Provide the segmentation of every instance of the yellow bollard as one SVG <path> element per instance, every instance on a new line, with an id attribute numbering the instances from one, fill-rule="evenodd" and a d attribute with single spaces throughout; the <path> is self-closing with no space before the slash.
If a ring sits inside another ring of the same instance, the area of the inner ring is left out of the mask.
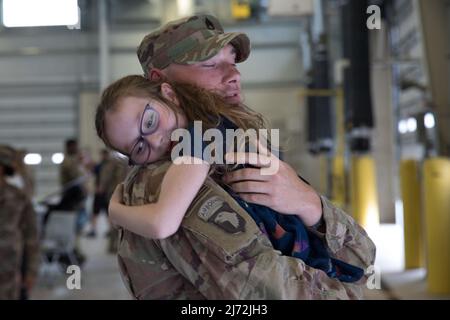
<path id="1" fill-rule="evenodd" d="M 424 206 L 426 234 L 427 274 L 428 292 L 436 294 L 450 294 L 450 159 L 446 158 L 433 158 L 425 161 L 424 166 Z"/>
<path id="2" fill-rule="evenodd" d="M 423 232 L 422 227 L 423 223 L 421 218 L 422 206 L 419 173 L 419 163 L 415 160 L 409 159 L 407 160 L 402 160 L 400 164 L 400 174 L 401 194 L 403 202 L 404 220 L 404 238 L 405 260 L 405 269 L 420 268 L 425 266 L 424 258 Z"/>
<path id="3" fill-rule="evenodd" d="M 355 220 L 368 232 L 373 231 L 379 226 L 379 215 L 376 180 L 374 159 L 369 156 L 352 156 L 351 163 L 351 202 L 352 214 Z"/>
<path id="4" fill-rule="evenodd" d="M 348 196 L 346 192 L 346 187 L 347 181 L 346 181 L 345 158 L 345 136 L 344 105 L 344 93 L 341 87 L 337 87 L 335 95 L 336 99 L 336 153 L 332 165 L 332 194 L 333 202 L 338 206 L 346 210 L 348 205 Z"/>
<path id="5" fill-rule="evenodd" d="M 250 6 L 249 1 L 236 0 L 232 0 L 231 3 L 231 9 L 232 17 L 236 19 L 248 19 L 251 15 L 251 10 Z"/>

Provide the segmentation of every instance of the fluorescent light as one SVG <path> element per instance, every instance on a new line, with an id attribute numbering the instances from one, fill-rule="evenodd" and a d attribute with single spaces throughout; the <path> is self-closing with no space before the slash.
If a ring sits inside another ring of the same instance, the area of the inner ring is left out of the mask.
<path id="1" fill-rule="evenodd" d="M 6 27 L 20 27 L 43 26 L 72 25 L 78 24 L 79 20 L 79 14 L 77 0 L 3 0 L 3 22 Z"/>
<path id="2" fill-rule="evenodd" d="M 24 158 L 24 163 L 28 165 L 37 165 L 41 163 L 42 159 L 41 155 L 37 153 L 28 153 Z"/>
<path id="3" fill-rule="evenodd" d="M 407 123 L 407 128 L 409 132 L 415 132 L 417 128 L 417 121 L 416 119 L 411 117 L 412 118 L 408 118 Z"/>
<path id="4" fill-rule="evenodd" d="M 435 127 L 435 118 L 433 114 L 431 113 L 426 113 L 424 117 L 424 124 L 427 129 L 430 129 Z"/>
<path id="5" fill-rule="evenodd" d="M 408 129 L 407 125 L 406 120 L 400 120 L 398 124 L 398 130 L 400 134 L 405 134 L 408 130 Z"/>
<path id="6" fill-rule="evenodd" d="M 177 0 L 178 14 L 180 17 L 185 16 L 191 15 L 193 12 L 193 1 L 191 0 Z"/>
<path id="7" fill-rule="evenodd" d="M 60 164 L 62 163 L 64 159 L 64 155 L 61 153 L 54 153 L 51 158 L 52 162 L 55 164 Z"/>

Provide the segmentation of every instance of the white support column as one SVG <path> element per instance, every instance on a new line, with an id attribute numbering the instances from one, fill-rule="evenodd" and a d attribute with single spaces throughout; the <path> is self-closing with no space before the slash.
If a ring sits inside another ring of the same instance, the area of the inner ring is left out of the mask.
<path id="1" fill-rule="evenodd" d="M 108 85 L 110 81 L 109 77 L 110 59 L 109 32 L 107 17 L 107 7 L 106 0 L 98 0 L 98 12 L 99 48 L 99 88 L 100 92 Z"/>

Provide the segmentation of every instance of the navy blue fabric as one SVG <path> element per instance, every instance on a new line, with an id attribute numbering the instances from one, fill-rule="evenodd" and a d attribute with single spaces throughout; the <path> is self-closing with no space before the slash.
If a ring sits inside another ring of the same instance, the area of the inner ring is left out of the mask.
<path id="1" fill-rule="evenodd" d="M 315 234 L 307 229 L 298 216 L 292 215 L 283 215 L 265 206 L 246 202 L 242 199 L 231 188 L 225 187 L 231 196 L 248 212 L 262 231 L 267 235 L 275 249 L 281 251 L 283 255 L 292 256 L 300 259 L 313 268 L 323 270 L 329 277 L 336 278 L 343 282 L 354 282 L 359 280 L 364 274 L 363 269 L 346 263 L 335 258 L 331 258 L 322 240 Z M 223 118 L 218 128 L 222 133 L 225 140 L 226 135 L 226 129 L 238 129 L 229 119 Z M 201 151 L 196 153 L 192 145 L 191 155 L 203 159 L 203 151 L 211 142 L 204 142 L 203 140 Z M 188 129 L 192 137 L 194 137 L 194 127 L 190 126 Z M 224 155 L 226 150 L 226 142 L 224 141 L 222 150 Z M 246 165 L 237 168 L 249 167 Z"/>

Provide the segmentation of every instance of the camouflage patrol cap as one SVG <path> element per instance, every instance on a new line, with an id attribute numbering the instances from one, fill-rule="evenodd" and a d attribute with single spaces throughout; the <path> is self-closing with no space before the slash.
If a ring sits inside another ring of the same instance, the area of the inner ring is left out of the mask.
<path id="1" fill-rule="evenodd" d="M 235 47 L 236 51 L 236 62 L 241 62 L 246 60 L 250 52 L 250 39 L 243 33 L 234 32 L 230 33 L 225 33 L 219 21 L 214 16 L 208 15 L 195 15 L 189 17 L 169 22 L 145 36 L 137 50 L 137 55 L 145 75 L 153 68 L 164 69 L 171 63 L 188 64 L 206 60 L 214 56 L 229 43 Z"/>

